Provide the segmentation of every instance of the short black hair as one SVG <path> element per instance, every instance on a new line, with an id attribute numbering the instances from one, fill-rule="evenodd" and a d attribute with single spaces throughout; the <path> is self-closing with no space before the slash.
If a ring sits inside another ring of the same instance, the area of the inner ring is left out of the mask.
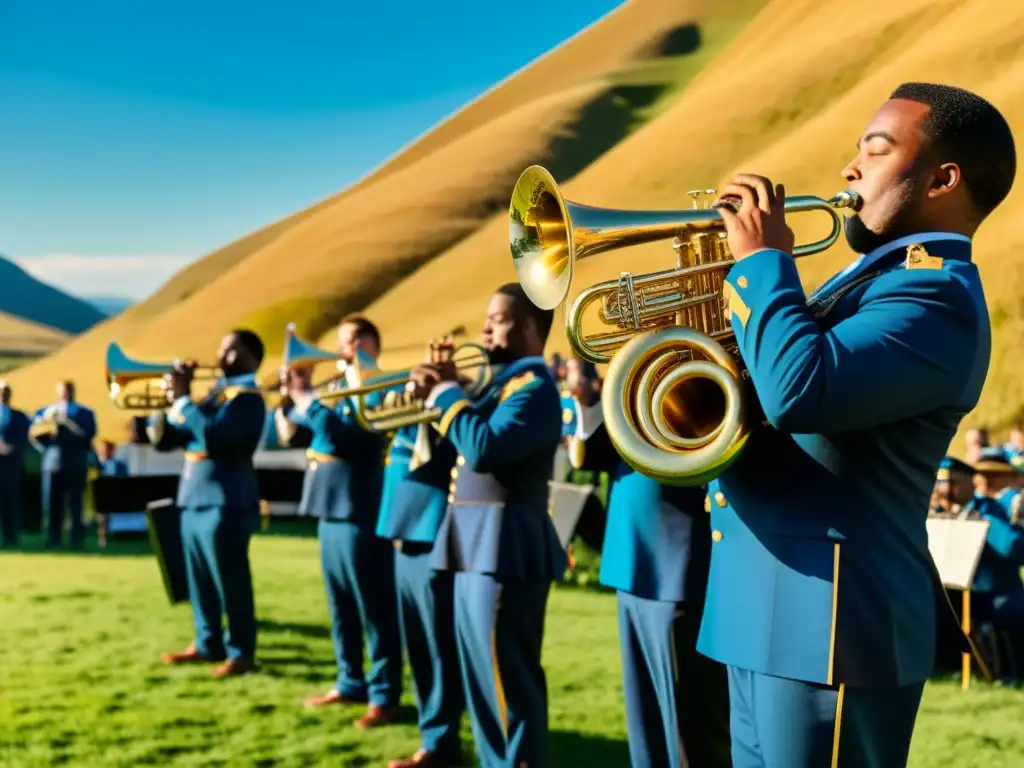
<path id="1" fill-rule="evenodd" d="M 960 167 L 969 198 L 984 219 L 1008 196 L 1014 181 L 1016 166 L 1015 144 L 1009 125 L 1001 113 L 990 103 L 972 92 L 952 86 L 915 82 L 901 84 L 889 98 L 913 101 L 930 107 L 924 122 L 924 130 L 931 143 L 933 152 L 940 161 L 953 162 Z"/>
<path id="2" fill-rule="evenodd" d="M 372 340 L 379 351 L 381 350 L 381 336 L 378 327 L 364 315 L 356 314 L 351 314 L 344 317 L 341 324 L 350 324 L 355 326 L 357 336 L 362 337 L 368 337 Z"/>
<path id="3" fill-rule="evenodd" d="M 242 347 L 251 355 L 257 367 L 261 366 L 265 353 L 264 345 L 258 334 L 251 330 L 247 329 L 235 329 L 231 333 Z"/>
<path id="4" fill-rule="evenodd" d="M 546 344 L 554 318 L 554 311 L 539 308 L 529 299 L 521 284 L 517 283 L 509 283 L 500 287 L 495 293 L 514 299 L 516 310 L 521 318 L 530 317 L 536 323 L 541 342 Z"/>

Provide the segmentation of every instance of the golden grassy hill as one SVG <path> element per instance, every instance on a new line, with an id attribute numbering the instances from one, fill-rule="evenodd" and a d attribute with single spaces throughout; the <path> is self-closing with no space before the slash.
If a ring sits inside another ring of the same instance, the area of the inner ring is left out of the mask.
<path id="1" fill-rule="evenodd" d="M 12 315 L 0 311 L 0 362 L 22 356 L 44 355 L 54 351 L 67 342 L 69 335 L 59 330 Z"/>
<path id="2" fill-rule="evenodd" d="M 385 367 L 415 363 L 427 337 L 463 325 L 475 332 L 491 289 L 514 276 L 507 245 L 506 202 L 518 172 L 533 161 L 552 167 L 571 200 L 613 207 L 685 207 L 687 190 L 715 184 L 740 167 L 784 180 L 790 193 L 830 195 L 843 187 L 839 175 L 868 117 L 898 83 L 918 78 L 972 88 L 1001 106 L 1018 135 L 1024 135 L 1024 5 L 980 0 L 909 0 L 873 5 L 871 13 L 841 12 L 818 0 L 781 0 L 720 3 L 709 0 L 634 0 L 465 108 L 355 186 L 327 201 L 240 240 L 184 271 L 153 298 L 13 376 L 15 382 L 51 381 L 74 370 L 84 400 L 101 401 L 103 347 L 113 337 L 140 355 L 202 354 L 229 327 L 242 322 L 259 328 L 276 352 L 285 323 L 296 319 L 305 335 L 317 336 L 343 311 L 364 307 L 385 332 Z M 1010 358 L 1024 330 L 1023 262 L 1007 256 L 1021 251 L 1023 235 L 1012 223 L 1024 213 L 1021 187 L 980 232 L 976 256 L 985 276 L 995 329 L 994 358 L 984 399 L 973 420 L 1001 426 L 1020 413 L 1024 390 L 1018 362 Z M 628 265 L 634 273 L 667 267 L 671 254 L 666 244 L 599 256 L 579 268 L 577 287 L 613 277 Z M 851 257 L 843 245 L 809 260 L 801 268 L 811 288 Z M 793 221 L 799 238 L 817 233 L 812 216 Z M 567 349 L 560 329 L 552 336 L 552 349 Z M 99 413 L 105 430 L 114 416 L 108 407 Z"/>
<path id="3" fill-rule="evenodd" d="M 224 331 L 239 324 L 259 329 L 274 354 L 279 350 L 286 322 L 295 321 L 304 334 L 316 337 L 344 311 L 363 308 L 422 265 L 468 235 L 507 206 L 508 192 L 523 166 L 543 161 L 561 178 L 570 178 L 662 109 L 763 4 L 764 0 L 738 0 L 722 10 L 711 0 L 633 0 L 472 103 L 349 190 L 223 248 L 180 273 L 150 299 L 73 342 L 60 353 L 20 370 L 13 378 L 24 383 L 49 382 L 74 371 L 81 398 L 98 406 L 102 430 L 116 429 L 123 418 L 104 398 L 102 369 L 105 346 L 116 339 L 133 355 L 148 358 L 187 355 L 204 358 Z"/>

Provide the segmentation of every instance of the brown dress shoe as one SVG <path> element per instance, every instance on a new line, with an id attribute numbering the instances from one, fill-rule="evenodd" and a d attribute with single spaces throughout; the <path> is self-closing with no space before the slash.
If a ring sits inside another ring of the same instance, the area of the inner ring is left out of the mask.
<path id="1" fill-rule="evenodd" d="M 365 705 L 366 701 L 360 701 L 349 698 L 340 693 L 337 689 L 332 689 L 325 694 L 309 697 L 302 702 L 303 707 L 311 709 L 332 705 L 351 706 L 358 705 L 360 706 Z"/>
<path id="2" fill-rule="evenodd" d="M 355 722 L 356 727 L 365 730 L 390 725 L 393 712 L 393 708 L 384 708 L 377 705 L 371 704 L 368 708 L 364 715 Z"/>
<path id="3" fill-rule="evenodd" d="M 421 748 L 412 756 L 408 758 L 399 760 L 388 761 L 387 768 L 454 768 L 458 763 L 445 760 L 433 753 Z"/>
<path id="4" fill-rule="evenodd" d="M 211 676 L 218 678 L 224 678 L 245 675 L 255 670 L 255 665 L 252 661 L 240 658 L 230 659 L 214 667 L 210 672 Z"/>
<path id="5" fill-rule="evenodd" d="M 184 651 L 175 653 L 166 653 L 161 656 L 161 663 L 171 665 L 193 663 L 212 663 L 220 660 L 200 654 L 197 649 L 195 643 L 191 643 Z"/>

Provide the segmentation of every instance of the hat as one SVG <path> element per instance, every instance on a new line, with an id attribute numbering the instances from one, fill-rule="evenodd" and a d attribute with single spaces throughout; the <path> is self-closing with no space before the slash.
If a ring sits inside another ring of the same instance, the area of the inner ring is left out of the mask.
<path id="1" fill-rule="evenodd" d="M 1018 470 L 1010 460 L 1008 460 L 1005 451 L 1000 447 L 986 447 L 981 450 L 979 459 L 974 468 L 975 472 L 982 474 L 991 473 L 1010 473 Z"/>
<path id="2" fill-rule="evenodd" d="M 946 456 L 939 465 L 937 476 L 937 481 L 949 481 L 954 472 L 958 472 L 969 476 L 975 473 L 975 468 L 968 463 L 954 457 Z"/>

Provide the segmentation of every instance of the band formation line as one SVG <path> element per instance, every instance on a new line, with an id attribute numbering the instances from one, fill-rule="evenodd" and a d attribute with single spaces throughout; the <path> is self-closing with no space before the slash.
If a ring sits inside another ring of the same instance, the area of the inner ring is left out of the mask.
<path id="1" fill-rule="evenodd" d="M 213 365 L 141 363 L 111 344 L 107 360 L 110 394 L 122 408 L 147 412 L 146 436 L 156 450 L 184 455 L 175 504 L 195 640 L 164 664 L 209 663 L 216 678 L 257 670 L 257 621 L 248 550 L 264 500 L 253 461 L 269 423 L 280 445 L 307 449 L 299 514 L 315 517 L 338 676 L 304 707 L 359 706 L 358 728 L 372 730 L 393 724 L 402 691 L 403 656 L 410 664 L 421 742 L 418 752 L 388 762 L 389 768 L 450 767 L 468 763 L 459 723 L 468 715 L 477 763 L 488 768 L 548 767 L 548 693 L 541 653 L 548 596 L 572 562 L 571 536 L 560 531 L 551 480 L 560 446 L 571 458 L 570 482 L 608 472 L 611 491 L 596 545 L 601 551 L 600 583 L 616 591 L 630 762 L 637 767 L 889 768 L 906 765 L 925 682 L 944 658 L 975 660 L 989 676 L 1014 678 L 1024 638 L 1024 529 L 1020 521 L 1024 432 L 999 449 L 975 431 L 965 460 L 951 458 L 950 443 L 981 395 L 991 356 L 991 323 L 971 243 L 977 229 L 1010 192 L 1016 169 L 1014 138 L 999 111 L 976 95 L 947 85 L 902 84 L 869 120 L 834 198 L 787 197 L 785 187 L 759 175 L 738 174 L 718 193 L 694 193 L 679 211 L 610 211 L 569 202 L 543 167 L 527 168 L 511 194 L 508 244 L 519 281 L 497 287 L 484 311 L 479 344 L 430 341 L 424 362 L 397 373 L 380 370 L 381 332 L 364 314 L 339 319 L 336 353 L 304 341 L 289 326 L 280 378 L 268 386 L 256 378 L 266 351 L 258 334 L 241 328 L 224 336 Z M 12 389 L 0 383 L 0 491 L 4 542 L 18 545 L 22 457 L 32 443 L 43 452 L 42 490 L 49 546 L 60 546 L 67 511 L 74 547 L 83 544 L 82 499 L 97 431 L 96 418 L 65 381 L 54 404 L 29 417 L 12 406 Z M 929 549 L 929 520 L 980 520 L 989 524 L 967 608 L 950 599 Z M 572 277 L 579 260 L 628 245 L 670 240 L 672 261 L 660 272 L 619 276 L 581 290 Z M 859 258 L 807 296 L 795 260 L 822 252 L 843 236 Z M 802 212 L 828 216 L 833 228 L 823 240 L 798 245 L 786 220 Z M 564 306 L 572 358 L 562 366 L 543 357 L 557 309 Z M 101 458 L 105 473 L 121 473 L 108 444 Z M 337 368 L 324 382 L 313 376 L 324 362 Z M 200 378 L 212 384 L 204 397 L 191 394 Z"/>

